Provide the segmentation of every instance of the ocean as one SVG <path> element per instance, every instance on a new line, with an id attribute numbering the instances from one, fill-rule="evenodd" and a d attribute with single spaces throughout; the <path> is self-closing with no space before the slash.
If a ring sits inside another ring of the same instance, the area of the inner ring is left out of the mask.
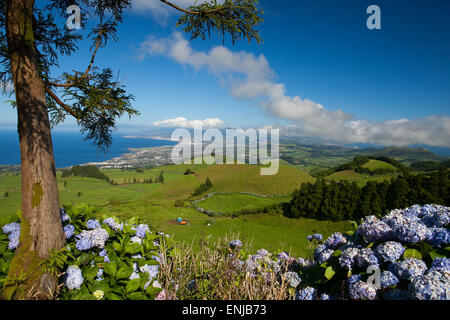
<path id="1" fill-rule="evenodd" d="M 172 141 L 158 140 L 142 138 L 124 138 L 122 134 L 114 134 L 112 144 L 109 150 L 106 154 L 98 151 L 89 141 L 84 140 L 83 135 L 78 132 L 52 132 L 53 145 L 56 167 L 61 168 L 91 162 L 99 162 L 111 159 L 128 152 L 127 148 L 135 148 L 154 147 L 175 145 L 176 143 Z M 20 165 L 20 156 L 19 139 L 17 131 L 9 130 L 0 130 L 0 165 Z"/>

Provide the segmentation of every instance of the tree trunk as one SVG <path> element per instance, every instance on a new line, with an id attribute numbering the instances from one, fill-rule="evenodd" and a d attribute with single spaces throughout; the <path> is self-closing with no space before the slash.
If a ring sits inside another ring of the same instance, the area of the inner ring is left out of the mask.
<path id="1" fill-rule="evenodd" d="M 40 76 L 34 44 L 34 36 L 32 27 L 34 0 L 6 0 L 6 28 L 12 77 L 14 84 L 18 116 L 18 128 L 21 156 L 22 206 L 20 242 L 12 261 L 2 294 L 2 298 L 24 299 L 43 298 L 48 298 L 52 296 L 56 288 L 56 277 L 49 275 L 44 275 L 40 263 L 49 256 L 51 250 L 59 250 L 64 246 L 65 240 L 59 212 L 59 200 L 49 118 L 46 106 L 45 90 L 43 81 Z"/>

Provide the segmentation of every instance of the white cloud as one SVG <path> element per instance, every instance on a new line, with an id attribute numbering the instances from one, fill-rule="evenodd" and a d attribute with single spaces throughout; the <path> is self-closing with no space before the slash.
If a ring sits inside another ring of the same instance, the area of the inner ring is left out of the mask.
<path id="1" fill-rule="evenodd" d="M 155 127 L 156 126 L 167 127 L 188 128 L 192 128 L 200 125 L 205 128 L 210 128 L 219 127 L 224 125 L 224 121 L 221 120 L 217 118 L 201 120 L 187 120 L 186 118 L 182 117 L 178 117 L 178 118 L 162 120 L 163 121 L 158 121 L 154 122 Z"/>
<path id="2" fill-rule="evenodd" d="M 419 119 L 403 119 L 380 122 L 373 122 L 365 120 L 354 120 L 354 116 L 341 110 L 329 110 L 320 104 L 313 101 L 296 96 L 287 96 L 285 84 L 275 81 L 275 74 L 264 55 L 257 56 L 246 52 L 234 52 L 222 46 L 216 46 L 208 52 L 196 51 L 191 47 L 189 42 L 178 31 L 170 37 L 160 39 L 150 36 L 141 44 L 139 58 L 144 59 L 150 55 L 165 55 L 185 66 L 189 66 L 198 71 L 204 69 L 218 78 L 224 84 L 230 88 L 230 95 L 238 99 L 259 103 L 260 107 L 271 115 L 278 118 L 292 121 L 301 135 L 315 136 L 340 142 L 351 143 L 355 142 L 364 143 L 368 142 L 388 145 L 426 144 L 436 146 L 450 146 L 450 117 L 444 115 L 438 116 L 431 116 Z"/>

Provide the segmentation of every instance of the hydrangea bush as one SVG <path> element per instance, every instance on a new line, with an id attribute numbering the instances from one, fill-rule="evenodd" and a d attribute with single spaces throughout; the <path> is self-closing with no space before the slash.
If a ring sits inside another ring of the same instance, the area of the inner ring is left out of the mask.
<path id="1" fill-rule="evenodd" d="M 201 272 L 188 272 L 188 261 L 200 259 L 192 253 L 181 254 L 170 269 L 171 256 L 167 248 L 176 248 L 165 235 L 152 233 L 149 227 L 136 218 L 121 221 L 113 217 L 93 218 L 89 208 L 67 208 L 60 212 L 67 240 L 67 247 L 55 254 L 55 259 L 62 256 L 64 273 L 60 277 L 59 299 L 212 299 L 226 296 L 227 292 L 213 293 L 218 283 L 237 294 L 230 296 L 236 299 L 244 297 L 247 286 L 267 291 L 263 294 L 252 296 L 301 300 L 374 300 L 378 299 L 395 300 L 413 299 L 418 300 L 450 300 L 450 233 L 448 228 L 450 221 L 450 208 L 436 205 L 415 206 L 409 208 L 393 210 L 384 217 L 369 216 L 363 219 L 359 225 L 355 224 L 354 230 L 343 233 L 338 232 L 325 239 L 319 234 L 309 235 L 307 248 L 311 250 L 308 259 L 291 257 L 285 252 L 271 252 L 261 248 L 254 255 L 245 250 L 245 243 L 237 239 L 225 244 L 226 248 L 214 251 L 208 264 L 198 261 L 202 265 Z M 14 251 L 17 246 L 20 226 L 17 220 L 3 227 L 0 233 L 0 281 L 5 278 Z M 178 288 L 179 277 L 186 279 L 186 289 Z M 217 265 L 219 261 L 223 269 L 208 269 Z M 161 270 L 169 271 L 162 277 Z M 245 290 L 235 290 L 242 286 Z M 279 294 L 281 289 L 287 294 Z"/>
<path id="2" fill-rule="evenodd" d="M 159 281 L 159 258 L 160 246 L 170 243 L 168 237 L 163 234 L 155 234 L 151 232 L 149 226 L 141 223 L 136 217 L 120 222 L 116 217 L 104 217 L 100 219 L 93 218 L 96 209 L 89 206 L 61 208 L 61 218 L 66 238 L 66 246 L 61 251 L 55 252 L 43 267 L 52 272 L 58 273 L 60 284 L 57 299 L 84 300 L 142 300 L 157 299 L 163 294 Z M 14 251 L 18 244 L 20 232 L 20 221 L 14 221 L 2 227 L 0 234 L 0 289 L 6 276 Z M 58 265 L 58 272 L 50 267 L 54 264 Z"/>
<path id="3" fill-rule="evenodd" d="M 421 300 L 450 300 L 450 233 L 448 228 L 450 221 L 450 208 L 436 205 L 414 206 L 409 208 L 393 210 L 384 217 L 369 216 L 364 218 L 359 226 L 345 234 L 338 232 L 325 239 L 320 235 L 316 234 L 308 236 L 308 248 L 315 247 L 309 260 L 301 258 L 297 259 L 290 257 L 285 253 L 274 256 L 262 250 L 244 262 L 248 272 L 252 272 L 259 266 L 254 262 L 262 258 L 272 260 L 271 264 L 265 261 L 265 265 L 271 265 L 272 270 L 283 270 L 283 266 L 288 263 L 288 281 L 291 286 L 290 290 L 295 289 L 294 300 L 334 300 L 338 299 L 367 300 L 383 299 L 392 300 L 416 299 Z M 294 278 L 293 273 L 299 276 Z"/>

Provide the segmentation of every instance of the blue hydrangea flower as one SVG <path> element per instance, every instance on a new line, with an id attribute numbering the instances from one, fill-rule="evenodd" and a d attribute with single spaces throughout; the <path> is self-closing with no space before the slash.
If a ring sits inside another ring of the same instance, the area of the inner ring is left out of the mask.
<path id="1" fill-rule="evenodd" d="M 286 275 L 286 282 L 289 283 L 290 287 L 296 288 L 301 283 L 301 279 L 300 278 L 296 272 L 287 272 Z"/>
<path id="2" fill-rule="evenodd" d="M 239 240 L 234 240 L 229 243 L 229 247 L 232 249 L 241 248 L 242 246 L 242 242 Z"/>
<path id="3" fill-rule="evenodd" d="M 9 238 L 8 249 L 10 250 L 14 250 L 18 247 L 20 238 L 20 231 L 15 231 L 11 233 L 10 234 L 8 238 Z"/>
<path id="4" fill-rule="evenodd" d="M 141 238 L 137 236 L 134 236 L 130 238 L 131 243 L 137 243 L 142 244 L 142 242 Z"/>
<path id="5" fill-rule="evenodd" d="M 346 238 L 342 233 L 338 232 L 334 233 L 323 243 L 327 246 L 327 247 L 335 249 L 342 245 L 347 243 L 347 239 Z"/>
<path id="6" fill-rule="evenodd" d="M 377 246 L 375 250 L 376 254 L 380 258 L 382 262 L 394 262 L 398 260 L 402 255 L 404 253 L 405 249 L 401 243 L 392 241 L 388 241 Z"/>
<path id="7" fill-rule="evenodd" d="M 3 226 L 2 229 L 3 233 L 7 234 L 17 232 L 19 232 L 20 234 L 21 226 L 19 223 L 15 222 L 14 222 Z"/>
<path id="8" fill-rule="evenodd" d="M 412 299 L 423 300 L 450 300 L 450 272 L 435 270 L 424 275 L 426 276 L 416 278 L 411 282 L 408 288 L 409 290 L 409 294 Z"/>
<path id="9" fill-rule="evenodd" d="M 363 223 L 359 227 L 358 231 L 365 241 L 369 243 L 379 240 L 389 240 L 392 236 L 392 228 L 388 224 L 374 216 L 365 217 Z"/>
<path id="10" fill-rule="evenodd" d="M 305 269 L 310 267 L 314 265 L 315 263 L 312 261 L 306 259 L 300 258 L 296 260 L 296 262 L 302 269 L 305 268 Z"/>
<path id="11" fill-rule="evenodd" d="M 427 241 L 434 247 L 440 248 L 449 244 L 450 242 L 450 232 L 448 229 L 444 228 L 432 227 L 433 228 L 429 228 L 430 232 L 428 236 Z"/>
<path id="12" fill-rule="evenodd" d="M 328 295 L 324 293 L 320 296 L 320 300 L 326 301 L 331 300 L 333 299 Z"/>
<path id="13" fill-rule="evenodd" d="M 429 272 L 436 271 L 441 271 L 446 272 L 444 271 L 450 272 L 450 258 L 442 258 L 438 257 L 433 260 L 432 265 L 429 271 Z"/>
<path id="14" fill-rule="evenodd" d="M 135 234 L 137 237 L 142 238 L 142 239 L 146 237 L 147 233 L 149 234 L 151 233 L 148 225 L 144 224 L 141 224 L 131 229 L 136 231 Z"/>
<path id="15" fill-rule="evenodd" d="M 307 238 L 308 241 L 312 241 L 313 240 L 313 236 L 312 235 L 308 235 Z"/>
<path id="16" fill-rule="evenodd" d="M 104 273 L 104 269 L 100 268 L 99 269 L 95 280 L 98 281 L 102 281 L 104 280 L 103 275 Z"/>
<path id="17" fill-rule="evenodd" d="M 291 259 L 287 253 L 286 252 L 283 252 L 279 253 L 277 257 L 280 261 L 284 261 L 287 262 L 291 260 Z"/>
<path id="18" fill-rule="evenodd" d="M 78 289 L 80 288 L 84 280 L 81 270 L 78 266 L 74 265 L 72 265 L 67 268 L 66 273 L 65 283 L 69 290 Z"/>
<path id="19" fill-rule="evenodd" d="M 101 226 L 98 220 L 94 219 L 90 220 L 89 219 L 86 223 L 86 225 L 88 229 L 92 229 L 101 228 Z"/>
<path id="20" fill-rule="evenodd" d="M 159 266 L 157 265 L 149 265 L 145 264 L 147 265 L 142 266 L 139 268 L 140 272 L 144 273 L 148 273 L 149 277 L 149 279 L 152 279 L 157 277 L 159 272 Z"/>
<path id="21" fill-rule="evenodd" d="M 380 284 L 382 289 L 383 289 L 397 285 L 399 281 L 398 279 L 392 272 L 388 271 L 384 271 L 381 273 L 380 280 Z"/>
<path id="22" fill-rule="evenodd" d="M 94 246 L 90 238 L 88 237 L 83 237 L 79 235 L 78 238 L 78 240 L 76 242 L 76 248 L 81 251 L 85 251 L 90 249 Z"/>
<path id="23" fill-rule="evenodd" d="M 69 216 L 62 207 L 61 209 L 60 207 L 60 213 L 61 221 L 63 222 L 70 221 L 70 217 Z"/>
<path id="24" fill-rule="evenodd" d="M 257 253 L 259 256 L 264 257 L 271 255 L 266 249 L 261 249 L 257 251 Z"/>
<path id="25" fill-rule="evenodd" d="M 393 263 L 388 267 L 388 271 L 390 271 L 400 279 L 412 280 L 412 279 L 423 276 L 427 269 L 426 263 L 421 260 L 413 258 L 408 258 L 399 262 Z"/>
<path id="26" fill-rule="evenodd" d="M 73 225 L 69 224 L 65 226 L 64 226 L 63 230 L 65 234 L 66 239 L 69 239 L 74 235 L 75 231 L 75 227 Z"/>
<path id="27" fill-rule="evenodd" d="M 295 297 L 295 300 L 314 300 L 316 293 L 316 289 L 315 289 L 311 287 L 307 287 L 298 291 Z"/>
<path id="28" fill-rule="evenodd" d="M 353 284 L 361 280 L 361 276 L 360 274 L 356 274 L 354 275 L 353 275 L 347 279 L 347 281 L 349 284 Z"/>
<path id="29" fill-rule="evenodd" d="M 420 241 L 423 241 L 430 237 L 430 230 L 423 224 L 419 222 L 408 222 L 404 224 L 395 228 L 394 231 L 395 237 L 400 241 L 412 244 L 416 243 Z"/>
<path id="30" fill-rule="evenodd" d="M 323 237 L 322 234 L 314 234 L 313 237 L 315 240 L 320 241 L 324 238 Z"/>
<path id="31" fill-rule="evenodd" d="M 386 291 L 384 296 L 385 298 L 385 300 L 407 300 L 409 299 L 409 295 L 408 291 L 399 289 L 394 289 Z"/>
<path id="32" fill-rule="evenodd" d="M 316 261 L 320 264 L 321 264 L 329 260 L 330 259 L 334 252 L 334 250 L 333 249 L 329 249 L 324 245 L 319 245 L 316 249 L 314 253 L 314 257 Z"/>
<path id="33" fill-rule="evenodd" d="M 354 265 L 355 261 L 355 258 L 359 252 L 359 248 L 349 247 L 343 251 L 341 256 L 339 258 L 339 263 L 342 268 L 349 270 L 351 270 Z"/>
<path id="34" fill-rule="evenodd" d="M 115 221 L 114 218 L 106 218 L 108 219 L 104 219 L 103 223 L 107 225 L 112 229 L 116 231 L 123 231 L 123 222 L 121 223 L 120 224 Z"/>
<path id="35" fill-rule="evenodd" d="M 357 282 L 350 283 L 349 286 L 349 292 L 351 299 L 356 300 L 373 300 L 376 298 L 377 292 L 376 288 L 373 286 L 362 281 L 355 281 Z"/>
<path id="36" fill-rule="evenodd" d="M 424 216 L 421 220 L 423 223 L 429 227 L 447 227 L 450 223 L 450 209 L 446 207 L 440 206 L 436 206 L 434 211 L 430 214 Z"/>
<path id="37" fill-rule="evenodd" d="M 371 265 L 378 265 L 378 260 L 374 253 L 372 249 L 368 248 L 364 248 L 364 249 L 359 250 L 356 256 L 355 257 L 355 263 L 357 266 L 362 268 L 367 267 Z"/>

